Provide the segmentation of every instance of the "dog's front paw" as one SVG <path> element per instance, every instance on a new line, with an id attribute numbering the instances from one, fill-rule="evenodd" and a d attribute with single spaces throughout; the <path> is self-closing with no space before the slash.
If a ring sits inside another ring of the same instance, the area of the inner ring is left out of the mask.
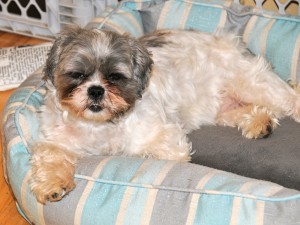
<path id="1" fill-rule="evenodd" d="M 264 107 L 255 106 L 251 112 L 250 114 L 246 114 L 244 119 L 240 125 L 239 127 L 240 129 L 241 127 L 243 136 L 250 139 L 266 138 L 270 136 L 275 128 L 276 128 L 278 124 L 278 120 L 277 119 L 269 110 Z"/>
<path id="2" fill-rule="evenodd" d="M 45 204 L 47 200 L 52 202 L 61 200 L 68 192 L 75 188 L 75 184 L 72 178 L 72 180 L 59 180 L 51 181 L 39 182 L 33 181 L 31 184 L 31 189 L 32 191 L 35 195 L 37 199 L 40 203 Z"/>
<path id="3" fill-rule="evenodd" d="M 56 161 L 48 162 L 43 161 L 45 160 L 32 160 L 32 174 L 30 183 L 32 192 L 36 195 L 37 200 L 41 203 L 45 204 L 47 200 L 48 201 L 58 201 L 62 199 L 68 192 L 75 188 L 74 175 L 74 165 L 68 161 L 64 160 L 60 160 L 56 159 Z"/>
<path id="4" fill-rule="evenodd" d="M 42 175 L 40 174 L 36 174 L 36 173 L 32 176 L 31 183 L 31 190 L 35 195 L 37 199 L 40 203 L 45 204 L 47 200 L 52 202 L 61 200 L 65 195 L 75 188 L 75 183 L 72 175 L 70 174 L 69 173 L 66 177 L 62 177 L 65 176 L 61 174 L 58 176 L 53 176 L 50 171 L 45 172 L 45 170 Z M 62 171 L 60 172 L 64 173 L 66 172 Z M 49 176 L 46 176 L 48 172 Z M 60 171 L 56 171 L 56 173 L 58 172 Z"/>
<path id="5" fill-rule="evenodd" d="M 58 201 L 62 199 L 68 192 L 75 188 L 74 177 L 75 168 L 75 164 L 77 157 L 76 155 L 62 149 L 60 147 L 53 144 L 45 143 L 37 143 L 31 147 L 32 152 L 31 163 L 32 163 L 30 184 L 31 186 L 31 191 L 35 194 L 38 201 L 44 204 L 48 201 Z"/>

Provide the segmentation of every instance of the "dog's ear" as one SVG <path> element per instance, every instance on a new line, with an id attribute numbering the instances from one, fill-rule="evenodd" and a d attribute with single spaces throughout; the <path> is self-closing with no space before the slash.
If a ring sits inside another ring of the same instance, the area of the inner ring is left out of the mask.
<path id="1" fill-rule="evenodd" d="M 135 78 L 138 84 L 138 95 L 141 96 L 143 91 L 147 85 L 149 80 L 149 76 L 151 71 L 151 69 L 153 62 L 151 55 L 146 48 L 142 44 L 139 40 L 132 38 L 130 38 L 129 43 L 133 51 L 132 59 L 133 63 L 134 71 L 133 70 L 134 76 L 134 80 Z"/>
<path id="2" fill-rule="evenodd" d="M 70 25 L 63 28 L 63 29 L 58 35 L 55 41 L 54 42 L 52 47 L 48 55 L 44 69 L 45 79 L 50 79 L 54 84 L 54 73 L 58 63 L 60 59 L 60 55 L 65 46 L 73 40 L 78 34 L 83 29 L 76 25 Z"/>

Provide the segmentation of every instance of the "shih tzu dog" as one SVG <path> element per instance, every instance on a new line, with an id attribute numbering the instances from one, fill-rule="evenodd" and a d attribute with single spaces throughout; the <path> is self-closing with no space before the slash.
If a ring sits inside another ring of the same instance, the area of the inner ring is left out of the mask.
<path id="1" fill-rule="evenodd" d="M 138 39 L 125 35 L 121 35 L 108 30 L 86 29 L 72 26 L 61 32 L 51 50 L 44 70 L 48 94 L 40 113 L 40 137 L 32 146 L 32 170 L 31 189 L 41 203 L 59 200 L 75 187 L 74 178 L 74 167 L 78 158 L 88 155 L 112 155 L 137 156 L 148 158 L 189 161 L 192 152 L 191 145 L 185 135 L 203 125 L 218 125 L 238 127 L 246 138 L 263 138 L 269 136 L 278 124 L 278 119 L 289 116 L 300 122 L 300 98 L 294 90 L 271 71 L 270 67 L 263 58 L 252 56 L 234 36 L 226 34 L 212 35 L 195 31 L 167 30 L 156 31 Z"/>

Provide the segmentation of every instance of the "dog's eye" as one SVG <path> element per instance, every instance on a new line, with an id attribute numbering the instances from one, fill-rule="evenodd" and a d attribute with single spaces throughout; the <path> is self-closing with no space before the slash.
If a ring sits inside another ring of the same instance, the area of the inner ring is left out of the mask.
<path id="1" fill-rule="evenodd" d="M 125 77 L 123 74 L 119 73 L 111 73 L 108 77 L 109 81 L 114 82 L 124 79 Z"/>
<path id="2" fill-rule="evenodd" d="M 80 72 L 74 72 L 70 73 L 70 76 L 75 79 L 83 79 L 85 76 L 85 74 Z"/>

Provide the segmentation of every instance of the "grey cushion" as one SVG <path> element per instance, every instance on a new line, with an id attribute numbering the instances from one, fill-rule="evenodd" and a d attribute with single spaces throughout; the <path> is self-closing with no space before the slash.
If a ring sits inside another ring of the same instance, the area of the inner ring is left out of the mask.
<path id="1" fill-rule="evenodd" d="M 193 155 L 192 162 L 210 167 L 232 172 L 241 175 L 253 178 L 271 181 L 283 185 L 283 186 L 300 190 L 300 135 L 300 124 L 288 119 L 280 120 L 280 125 L 269 138 L 263 139 L 251 140 L 244 138 L 236 128 L 223 127 L 215 126 L 205 127 L 190 134 L 189 137 L 193 144 L 193 148 L 197 152 Z"/>

